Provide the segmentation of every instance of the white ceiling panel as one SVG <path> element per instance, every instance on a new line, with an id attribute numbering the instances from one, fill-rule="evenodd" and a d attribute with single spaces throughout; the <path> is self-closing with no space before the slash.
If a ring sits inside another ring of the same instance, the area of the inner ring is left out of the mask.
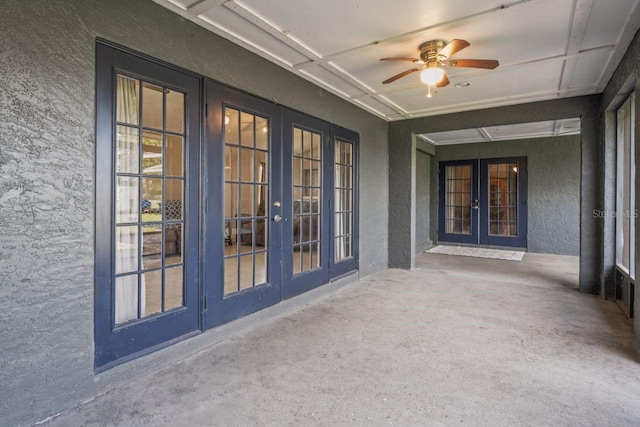
<path id="1" fill-rule="evenodd" d="M 332 72 L 321 66 L 314 66 L 302 70 L 303 73 L 309 76 L 318 82 L 346 96 L 355 96 L 363 93 L 363 91 L 350 84 L 343 78 L 339 77 Z"/>
<path id="2" fill-rule="evenodd" d="M 444 1 L 438 0 L 396 0 L 392 2 L 350 0 L 294 1 L 270 0 L 238 0 L 236 2 L 272 23 L 321 55 L 325 56 L 393 37 L 418 29 L 435 26 L 515 2 L 500 0 L 481 1 L 473 0 Z"/>
<path id="3" fill-rule="evenodd" d="M 389 121 L 394 120 L 601 92 L 640 26 L 640 0 L 402 0 L 392 1 L 372 0 L 365 2 L 361 0 L 153 0 L 159 4 L 246 48 L 350 102 Z M 422 65 L 409 62 L 380 62 L 383 57 L 419 57 L 419 44 L 432 40 L 450 41 L 455 38 L 469 41 L 470 45 L 450 59 L 497 59 L 501 65 L 495 70 L 446 68 L 452 85 L 438 90 L 429 100 L 417 72 L 384 86 L 382 81 L 401 72 Z M 463 89 L 455 88 L 454 83 L 469 81 L 472 85 Z"/>
<path id="4" fill-rule="evenodd" d="M 579 57 L 576 66 L 571 82 L 571 87 L 574 88 L 589 87 L 597 88 L 603 71 L 600 65 L 609 61 L 613 51 L 607 50 L 601 50 L 597 51 L 592 51 Z"/>
<path id="5" fill-rule="evenodd" d="M 549 64 L 541 63 L 525 68 L 498 69 L 493 72 L 473 72 L 451 80 L 451 84 L 445 87 L 437 89 L 432 98 L 426 98 L 427 91 L 425 87 L 421 85 L 411 86 L 401 90 L 384 94 L 392 101 L 404 107 L 409 113 L 414 114 L 424 110 L 436 110 L 449 106 L 461 110 L 470 109 L 487 102 L 496 102 L 501 105 L 501 101 L 519 97 L 524 97 L 533 93 L 543 93 L 556 87 L 558 83 L 558 77 L 562 67 L 562 61 L 557 61 Z M 459 81 L 471 82 L 470 86 L 461 88 L 454 86 Z"/>
<path id="6" fill-rule="evenodd" d="M 572 119 L 556 120 L 525 123 L 484 128 L 476 128 L 442 132 L 430 133 L 419 135 L 425 140 L 435 145 L 444 145 L 485 142 L 511 140 L 517 140 L 535 138 L 574 135 L 580 133 L 580 118 L 574 118 Z"/>
<path id="7" fill-rule="evenodd" d="M 217 7 L 199 15 L 200 19 L 230 34 L 248 44 L 257 48 L 275 59 L 290 65 L 308 60 L 308 58 L 302 54 L 240 16 L 224 7 Z"/>
<path id="8" fill-rule="evenodd" d="M 613 45 L 618 42 L 625 28 L 628 21 L 631 17 L 638 4 L 638 0 L 594 0 L 589 18 L 589 24 L 585 32 L 582 49 L 587 50 L 606 45 Z"/>

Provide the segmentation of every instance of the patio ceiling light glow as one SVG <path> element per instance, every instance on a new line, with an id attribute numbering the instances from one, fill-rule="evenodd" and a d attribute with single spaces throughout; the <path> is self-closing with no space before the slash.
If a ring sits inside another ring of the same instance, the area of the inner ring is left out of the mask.
<path id="1" fill-rule="evenodd" d="M 443 79 L 445 73 L 443 69 L 436 66 L 432 66 L 434 67 L 429 67 L 423 70 L 420 75 L 422 82 L 427 85 L 434 86 Z"/>

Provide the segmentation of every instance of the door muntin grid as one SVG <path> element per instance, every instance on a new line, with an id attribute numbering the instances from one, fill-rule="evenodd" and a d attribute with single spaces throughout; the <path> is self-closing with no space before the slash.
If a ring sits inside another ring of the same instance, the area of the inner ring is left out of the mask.
<path id="1" fill-rule="evenodd" d="M 184 307 L 184 283 L 183 232 L 185 225 L 183 211 L 186 180 L 185 171 L 185 93 L 119 73 L 116 78 L 116 117 L 113 148 L 115 161 L 114 210 L 114 245 L 113 326 L 119 326 Z"/>
<path id="2" fill-rule="evenodd" d="M 335 142 L 335 155 L 334 166 L 335 170 L 334 183 L 334 211 L 335 215 L 334 222 L 334 258 L 336 263 L 353 257 L 353 156 L 353 143 L 336 139 Z"/>
<path id="3" fill-rule="evenodd" d="M 269 119 L 237 108 L 226 106 L 224 112 L 225 167 L 223 243 L 224 247 L 224 297 L 246 290 L 268 283 L 268 268 L 269 246 L 268 242 L 269 214 L 269 156 L 270 126 Z"/>
<path id="4" fill-rule="evenodd" d="M 489 214 L 487 219 L 489 224 L 488 232 L 490 236 L 517 237 L 519 228 L 518 213 L 518 162 L 509 162 L 507 163 L 490 163 L 487 173 L 489 178 L 488 199 Z"/>
<path id="5" fill-rule="evenodd" d="M 322 209 L 321 197 L 322 191 L 322 134 L 295 126 L 293 126 L 292 179 L 293 208 L 292 217 L 293 221 L 292 246 L 292 275 L 296 275 L 321 268 L 321 231 Z"/>
<path id="6" fill-rule="evenodd" d="M 445 232 L 449 234 L 458 234 L 471 235 L 472 231 L 472 165 L 456 165 L 454 166 L 445 166 Z"/>

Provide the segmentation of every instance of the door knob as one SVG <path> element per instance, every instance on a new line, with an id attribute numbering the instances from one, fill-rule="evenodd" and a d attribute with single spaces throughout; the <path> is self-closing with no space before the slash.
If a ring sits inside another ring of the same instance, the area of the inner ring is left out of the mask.
<path id="1" fill-rule="evenodd" d="M 277 214 L 273 217 L 273 221 L 276 222 L 280 222 L 282 219 L 283 218 L 279 215 Z"/>

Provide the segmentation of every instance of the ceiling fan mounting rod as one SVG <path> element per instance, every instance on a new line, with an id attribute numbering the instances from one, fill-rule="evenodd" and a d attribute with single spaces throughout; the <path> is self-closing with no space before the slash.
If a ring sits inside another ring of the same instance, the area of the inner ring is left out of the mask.
<path id="1" fill-rule="evenodd" d="M 420 59 L 428 66 L 437 65 L 440 60 L 446 58 L 439 58 L 438 52 L 448 44 L 442 40 L 432 40 L 424 43 L 419 46 L 420 54 Z"/>

